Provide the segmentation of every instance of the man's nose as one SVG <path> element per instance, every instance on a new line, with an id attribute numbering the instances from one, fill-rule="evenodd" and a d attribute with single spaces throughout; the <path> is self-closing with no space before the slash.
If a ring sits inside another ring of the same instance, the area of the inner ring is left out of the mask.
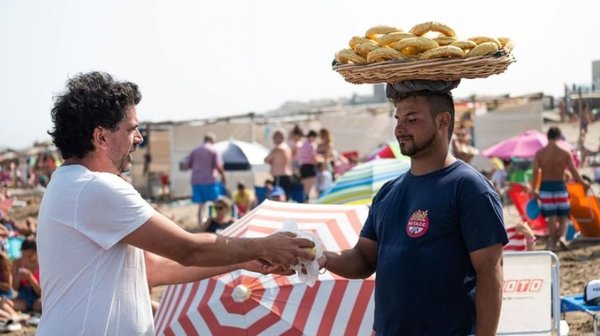
<path id="1" fill-rule="evenodd" d="M 136 129 L 136 133 L 134 139 L 136 144 L 140 144 L 144 142 L 144 139 L 139 129 Z"/>

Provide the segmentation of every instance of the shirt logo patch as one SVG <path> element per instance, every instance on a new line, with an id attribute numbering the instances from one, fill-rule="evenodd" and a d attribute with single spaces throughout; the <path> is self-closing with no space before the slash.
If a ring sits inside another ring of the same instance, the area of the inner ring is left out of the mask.
<path id="1" fill-rule="evenodd" d="M 406 232 L 409 237 L 416 238 L 423 236 L 427 232 L 429 227 L 429 223 L 428 210 L 422 211 L 424 210 L 416 210 L 411 216 L 407 224 L 406 228 Z"/>

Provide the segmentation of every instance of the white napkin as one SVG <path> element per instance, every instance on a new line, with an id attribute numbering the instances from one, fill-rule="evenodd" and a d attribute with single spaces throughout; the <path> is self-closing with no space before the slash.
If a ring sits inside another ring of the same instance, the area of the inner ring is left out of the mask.
<path id="1" fill-rule="evenodd" d="M 323 254 L 323 249 L 321 240 L 315 235 L 309 232 L 299 230 L 296 222 L 289 220 L 285 220 L 279 232 L 290 232 L 296 234 L 297 237 L 309 239 L 315 243 L 315 256 L 314 260 L 302 260 L 297 264 L 293 266 L 298 276 L 300 281 L 306 283 L 309 287 L 313 286 L 318 278 L 319 272 L 319 265 L 318 260 Z"/>

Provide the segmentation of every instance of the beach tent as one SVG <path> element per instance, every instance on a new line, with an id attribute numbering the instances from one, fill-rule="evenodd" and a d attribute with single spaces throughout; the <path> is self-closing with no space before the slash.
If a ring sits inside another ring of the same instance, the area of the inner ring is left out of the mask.
<path id="1" fill-rule="evenodd" d="M 364 279 L 345 279 L 328 272 L 320 275 L 312 288 L 296 276 L 263 275 L 246 271 L 236 271 L 192 283 L 168 286 L 163 295 L 155 320 L 157 335 L 356 335 L 372 335 L 374 307 L 374 276 Z M 221 233 L 226 236 L 239 237 L 263 237 L 281 228 L 284 221 L 294 221 L 300 230 L 307 231 L 321 239 L 324 250 L 339 251 L 351 248 L 358 240 L 360 230 L 368 212 L 368 208 L 363 206 L 305 204 L 267 201 L 267 200 Z"/>
<path id="2" fill-rule="evenodd" d="M 337 180 L 330 191 L 317 200 L 317 203 L 326 204 L 371 204 L 372 199 L 379 190 L 386 182 L 399 176 L 410 168 L 410 162 L 406 160 L 390 159 L 376 159 L 358 165 L 349 170 Z"/>
<path id="3" fill-rule="evenodd" d="M 225 171 L 246 170 L 250 170 L 257 166 L 265 166 L 264 158 L 268 155 L 269 149 L 262 145 L 255 142 L 249 142 L 234 140 L 228 140 L 215 143 L 214 147 L 217 152 L 222 158 Z"/>

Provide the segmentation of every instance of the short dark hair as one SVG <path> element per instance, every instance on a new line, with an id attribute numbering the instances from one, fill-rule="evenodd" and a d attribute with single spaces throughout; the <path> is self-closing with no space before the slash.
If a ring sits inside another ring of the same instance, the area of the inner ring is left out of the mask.
<path id="1" fill-rule="evenodd" d="M 396 104 L 406 99 L 411 98 L 423 97 L 429 106 L 429 108 L 432 118 L 441 113 L 445 112 L 449 112 L 451 116 L 449 124 L 448 135 L 448 140 L 450 140 L 454 131 L 454 126 L 455 110 L 452 94 L 441 93 L 427 90 L 421 90 L 419 91 L 413 91 L 405 93 L 399 93 L 393 97 L 393 103 Z"/>
<path id="2" fill-rule="evenodd" d="M 64 159 L 68 159 L 72 157 L 82 158 L 95 149 L 91 139 L 95 129 L 100 126 L 113 131 L 117 129 L 119 122 L 125 118 L 127 109 L 138 104 L 142 97 L 137 85 L 131 82 L 121 82 L 114 80 L 112 76 L 103 72 L 91 72 L 87 73 L 81 73 L 68 80 L 66 86 L 66 91 L 56 96 L 54 106 L 51 111 L 51 115 L 54 126 L 53 130 L 47 133 L 53 137 L 53 141 Z"/>
<path id="3" fill-rule="evenodd" d="M 21 245 L 21 251 L 25 251 L 29 250 L 37 252 L 37 244 L 35 238 L 26 238 Z"/>
<path id="4" fill-rule="evenodd" d="M 562 133 L 560 129 L 560 128 L 553 126 L 555 127 L 550 127 L 547 132 L 547 138 L 550 140 L 558 140 L 562 137 Z"/>

